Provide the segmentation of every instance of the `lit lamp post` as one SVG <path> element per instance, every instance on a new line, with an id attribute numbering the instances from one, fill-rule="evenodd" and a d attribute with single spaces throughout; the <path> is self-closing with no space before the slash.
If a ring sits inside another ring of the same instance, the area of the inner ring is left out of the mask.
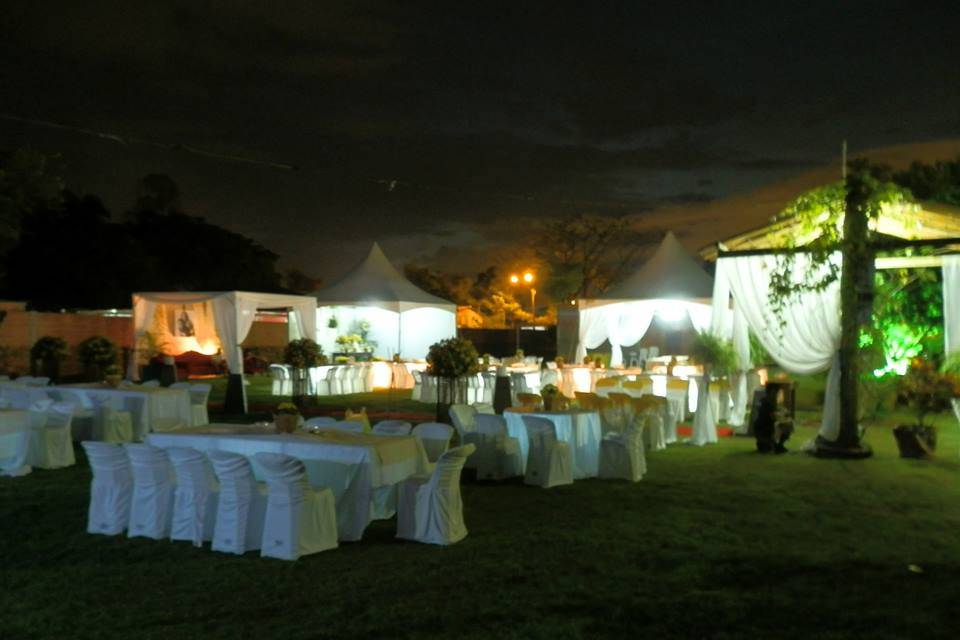
<path id="1" fill-rule="evenodd" d="M 535 279 L 534 275 L 532 271 L 527 270 L 520 276 L 513 274 L 510 277 L 511 284 L 515 286 L 519 285 L 521 281 L 530 287 L 531 307 L 531 317 L 534 324 L 536 319 L 535 304 L 536 290 L 532 285 Z M 519 323 L 517 323 L 516 349 L 519 349 Z"/>

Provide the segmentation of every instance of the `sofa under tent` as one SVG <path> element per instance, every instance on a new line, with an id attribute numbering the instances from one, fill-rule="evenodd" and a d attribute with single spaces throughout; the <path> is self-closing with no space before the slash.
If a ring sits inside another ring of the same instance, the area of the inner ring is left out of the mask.
<path id="1" fill-rule="evenodd" d="M 654 254 L 638 271 L 621 283 L 597 297 L 578 300 L 579 320 L 576 359 L 580 363 L 589 350 L 600 347 L 605 341 L 609 342 L 611 350 L 610 367 L 620 367 L 623 363 L 623 347 L 637 344 L 647 332 L 655 316 L 668 323 L 684 321 L 687 317 L 696 331 L 704 331 L 709 327 L 711 312 L 710 302 L 713 290 L 712 279 L 678 241 L 672 232 L 668 232 Z"/>
<path id="2" fill-rule="evenodd" d="M 128 373 L 131 379 L 138 377 L 137 362 L 137 349 L 141 348 L 148 332 L 175 355 L 189 350 L 211 354 L 221 351 L 230 373 L 225 404 L 226 413 L 245 413 L 247 408 L 246 395 L 243 379 L 243 357 L 241 345 L 248 334 L 259 310 L 287 310 L 291 339 L 316 336 L 316 300 L 308 296 L 236 291 L 220 292 L 139 292 L 132 295 L 133 324 L 135 348 Z"/>
<path id="3" fill-rule="evenodd" d="M 314 292 L 316 308 L 317 341 L 328 355 L 342 350 L 336 342 L 338 336 L 367 332 L 367 342 L 373 345 L 372 355 L 384 359 L 399 356 L 406 360 L 424 359 L 432 343 L 456 336 L 456 304 L 423 291 L 407 280 L 392 264 L 375 241 L 367 256 L 346 275 L 330 286 Z"/>

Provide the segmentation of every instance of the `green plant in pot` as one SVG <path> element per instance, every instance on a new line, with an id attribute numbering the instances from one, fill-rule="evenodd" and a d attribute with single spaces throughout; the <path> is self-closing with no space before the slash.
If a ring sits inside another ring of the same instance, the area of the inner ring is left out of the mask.
<path id="1" fill-rule="evenodd" d="M 901 457 L 912 458 L 931 458 L 936 448 L 937 436 L 935 427 L 927 422 L 928 416 L 948 408 L 952 399 L 960 395 L 960 382 L 955 374 L 951 372 L 952 365 L 948 364 L 942 372 L 932 361 L 918 358 L 913 360 L 900 385 L 901 394 L 913 410 L 916 421 L 910 425 L 899 425 L 893 429 Z"/>
<path id="2" fill-rule="evenodd" d="M 322 348 L 314 341 L 308 338 L 304 338 L 290 341 L 284 349 L 283 362 L 291 366 L 293 375 L 293 395 L 296 401 L 302 404 L 302 399 L 307 393 L 309 378 L 309 369 L 320 365 L 323 357 Z"/>
<path id="3" fill-rule="evenodd" d="M 437 377 L 438 386 L 437 401 L 437 422 L 442 421 L 447 416 L 443 406 L 456 402 L 458 395 L 465 395 L 465 384 L 461 394 L 456 393 L 457 383 L 466 376 L 476 373 L 478 369 L 479 356 L 472 342 L 463 338 L 450 338 L 431 345 L 426 359 L 428 364 L 427 374 Z M 439 384 L 445 380 L 445 385 Z"/>
<path id="4" fill-rule="evenodd" d="M 708 389 L 712 379 L 731 375 L 736 370 L 738 359 L 731 340 L 726 340 L 712 333 L 706 331 L 697 334 L 692 347 L 690 355 L 694 362 L 702 366 L 703 374 L 700 384 L 702 389 Z"/>
<path id="5" fill-rule="evenodd" d="M 59 337 L 43 336 L 35 342 L 30 351 L 31 363 L 36 374 L 46 376 L 55 381 L 59 376 L 60 363 L 69 358 L 69 348 L 65 340 Z"/>
<path id="6" fill-rule="evenodd" d="M 123 377 L 120 367 L 114 363 L 104 368 L 104 382 L 109 386 L 115 388 L 121 385 Z"/>
<path id="7" fill-rule="evenodd" d="M 550 411 L 555 411 L 561 409 L 560 405 L 563 399 L 559 389 L 555 384 L 547 384 L 542 387 L 540 391 L 545 410 Z"/>
<path id="8" fill-rule="evenodd" d="M 81 342 L 77 348 L 79 357 L 87 372 L 87 377 L 93 381 L 102 381 L 106 367 L 117 364 L 118 353 L 116 345 L 106 337 L 100 336 L 94 336 Z"/>

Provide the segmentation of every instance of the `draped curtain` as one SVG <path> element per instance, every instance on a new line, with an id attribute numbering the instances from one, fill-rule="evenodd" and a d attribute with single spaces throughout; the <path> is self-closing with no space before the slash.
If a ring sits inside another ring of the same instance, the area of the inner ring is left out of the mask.
<path id="1" fill-rule="evenodd" d="M 960 350 L 960 255 L 945 255 L 942 259 L 943 312 L 944 326 L 944 344 L 946 354 L 950 355 Z"/>
<path id="2" fill-rule="evenodd" d="M 138 345 L 150 328 L 153 321 L 156 310 L 156 303 L 149 299 L 135 295 L 133 298 L 133 322 L 134 340 L 133 351 L 128 365 L 127 378 L 133 380 L 139 378 L 138 361 Z"/>
<path id="3" fill-rule="evenodd" d="M 795 295 L 787 304 L 781 315 L 777 315 L 770 302 L 770 274 L 776 267 L 777 256 L 759 255 L 724 258 L 718 260 L 715 283 L 725 280 L 736 306 L 742 313 L 743 319 L 775 361 L 787 371 L 800 374 L 813 374 L 829 369 L 824 409 L 820 435 L 829 441 L 835 441 L 839 432 L 839 372 L 840 310 L 839 282 L 835 281 L 823 290 Z M 793 283 L 803 283 L 810 259 L 805 253 L 794 256 Z M 739 351 L 749 353 L 749 348 L 741 333 Z M 840 264 L 840 254 L 836 253 L 830 259 L 836 264 Z M 725 319 L 716 322 L 726 323 Z"/>

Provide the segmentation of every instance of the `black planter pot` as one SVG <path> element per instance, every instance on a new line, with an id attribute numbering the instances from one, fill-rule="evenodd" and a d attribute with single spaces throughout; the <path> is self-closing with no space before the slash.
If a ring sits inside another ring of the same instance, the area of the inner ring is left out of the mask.
<path id="1" fill-rule="evenodd" d="M 926 459 L 933 457 L 936 448 L 937 438 L 936 428 L 932 426 L 910 425 L 899 425 L 892 430 L 897 443 L 901 458 Z"/>

